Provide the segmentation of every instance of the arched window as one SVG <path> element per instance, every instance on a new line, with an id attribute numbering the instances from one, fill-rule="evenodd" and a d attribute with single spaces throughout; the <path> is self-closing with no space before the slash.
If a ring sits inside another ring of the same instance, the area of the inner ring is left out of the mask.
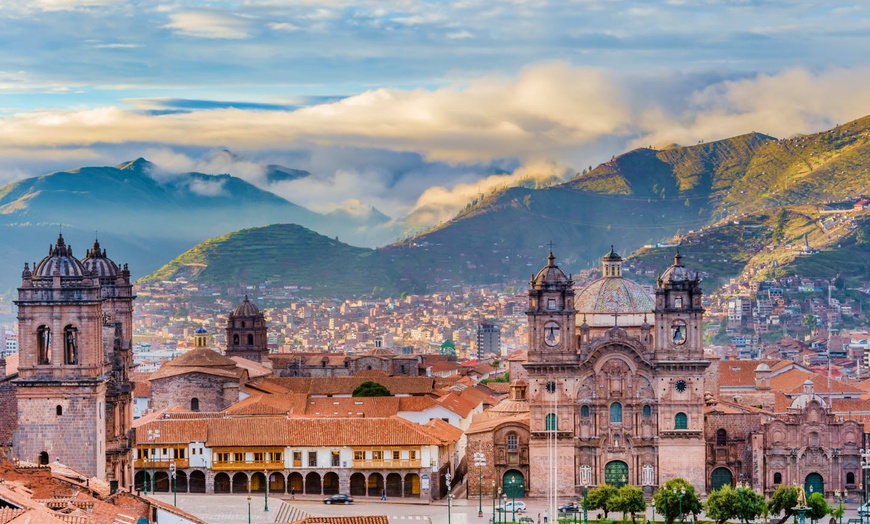
<path id="1" fill-rule="evenodd" d="M 51 329 L 45 325 L 41 325 L 37 330 L 37 337 L 38 359 L 37 364 L 51 364 Z"/>
<path id="2" fill-rule="evenodd" d="M 248 334 L 247 337 L 247 344 L 249 345 L 253 345 L 254 343 L 254 338 L 253 334 Z"/>
<path id="3" fill-rule="evenodd" d="M 234 334 L 233 337 L 233 343 L 234 345 L 238 345 L 240 342 L 240 338 L 238 334 Z"/>
<path id="4" fill-rule="evenodd" d="M 682 429 L 687 429 L 687 415 L 681 412 L 676 414 L 675 419 L 675 429 L 679 430 Z"/>
<path id="5" fill-rule="evenodd" d="M 49 461 L 49 457 L 47 452 L 43 451 L 39 455 L 38 461 L 40 465 L 48 465 Z"/>
<path id="6" fill-rule="evenodd" d="M 855 483 L 855 474 L 852 472 L 847 472 L 846 475 L 846 484 L 854 485 Z"/>
<path id="7" fill-rule="evenodd" d="M 199 411 L 199 402 L 198 398 L 195 397 L 191 399 L 191 411 Z"/>
<path id="8" fill-rule="evenodd" d="M 650 416 L 651 418 L 651 406 L 647 405 L 643 406 L 643 413 L 642 411 L 643 417 L 649 418 Z"/>
<path id="9" fill-rule="evenodd" d="M 246 327 L 246 322 L 244 321 L 241 322 L 241 327 L 244 328 Z"/>
<path id="10" fill-rule="evenodd" d="M 555 413 L 551 413 L 546 416 L 546 425 L 545 427 L 547 431 L 557 431 L 557 418 Z"/>
<path id="11" fill-rule="evenodd" d="M 507 450 L 517 450 L 518 446 L 518 439 L 517 434 L 513 433 L 509 433 L 507 436 Z"/>
<path id="12" fill-rule="evenodd" d="M 618 402 L 614 402 L 610 407 L 610 419 L 611 423 L 622 423 L 623 415 L 622 405 Z"/>
<path id="13" fill-rule="evenodd" d="M 773 479 L 773 483 L 777 485 L 782 483 L 782 474 L 779 472 L 775 472 L 774 475 Z"/>
<path id="14" fill-rule="evenodd" d="M 725 446 L 727 442 L 727 434 L 725 428 L 719 428 L 716 433 L 716 446 Z"/>
<path id="15" fill-rule="evenodd" d="M 62 406 L 58 405 L 56 407 L 56 415 L 58 416 L 62 416 L 63 412 L 63 410 Z"/>
<path id="16" fill-rule="evenodd" d="M 77 353 L 77 329 L 71 325 L 67 325 L 64 329 L 64 364 L 69 365 L 73 365 L 78 364 Z"/>
<path id="17" fill-rule="evenodd" d="M 581 407 L 581 416 L 585 418 L 590 416 L 590 410 L 588 405 L 584 405 L 582 406 Z"/>

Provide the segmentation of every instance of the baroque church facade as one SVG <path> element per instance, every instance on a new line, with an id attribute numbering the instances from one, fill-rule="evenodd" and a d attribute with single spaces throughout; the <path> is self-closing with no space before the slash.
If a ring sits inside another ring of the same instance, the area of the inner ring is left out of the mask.
<path id="1" fill-rule="evenodd" d="M 704 433 L 704 374 L 709 362 L 704 358 L 700 279 L 686 270 L 678 253 L 673 264 L 657 279 L 654 302 L 640 285 L 622 277 L 622 258 L 612 250 L 602 259 L 602 277 L 575 294 L 572 280 L 556 264 L 551 252 L 547 264 L 530 282 L 527 312 L 529 326 L 528 374 L 530 478 L 539 480 L 526 488 L 532 496 L 550 493 L 575 494 L 579 486 L 602 484 L 656 486 L 673 477 L 683 477 L 703 491 L 705 450 Z"/>
<path id="2" fill-rule="evenodd" d="M 12 457 L 23 461 L 45 464 L 56 460 L 88 476 L 106 480 L 115 490 L 132 485 L 132 458 L 133 384 L 130 377 L 132 362 L 132 318 L 134 294 L 129 271 L 126 265 L 120 267 L 108 257 L 97 240 L 81 261 L 75 257 L 61 235 L 40 263 L 25 264 L 17 298 L 20 353 L 17 379 L 13 381 L 18 424 L 13 434 Z"/>

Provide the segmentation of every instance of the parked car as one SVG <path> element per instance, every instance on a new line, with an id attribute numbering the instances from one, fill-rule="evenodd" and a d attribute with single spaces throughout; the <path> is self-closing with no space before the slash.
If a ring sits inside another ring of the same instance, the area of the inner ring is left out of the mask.
<path id="1" fill-rule="evenodd" d="M 349 495 L 343 494 L 335 494 L 328 497 L 324 498 L 323 502 L 328 505 L 333 504 L 349 504 L 353 502 L 353 499 Z"/>
<path id="2" fill-rule="evenodd" d="M 558 510 L 559 513 L 576 513 L 582 510 L 572 502 L 559 507 Z"/>
<path id="3" fill-rule="evenodd" d="M 504 504 L 499 506 L 496 508 L 498 511 L 509 512 L 518 511 L 516 512 L 521 512 L 526 510 L 526 506 L 525 502 L 521 501 L 509 501 Z"/>
<path id="4" fill-rule="evenodd" d="M 870 516 L 870 502 L 866 502 L 858 508 L 858 515 L 862 517 L 869 516 Z"/>

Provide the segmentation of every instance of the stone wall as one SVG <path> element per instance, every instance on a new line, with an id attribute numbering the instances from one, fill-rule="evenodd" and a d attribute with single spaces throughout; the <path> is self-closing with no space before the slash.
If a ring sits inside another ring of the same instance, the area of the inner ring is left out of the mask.
<path id="1" fill-rule="evenodd" d="M 238 383 L 234 382 L 236 395 L 235 400 L 225 397 L 225 383 L 233 380 L 224 377 L 202 373 L 188 373 L 179 375 L 151 380 L 151 408 L 156 411 L 176 406 L 191 410 L 191 400 L 197 398 L 200 412 L 218 412 L 224 410 L 233 402 L 238 402 Z"/>

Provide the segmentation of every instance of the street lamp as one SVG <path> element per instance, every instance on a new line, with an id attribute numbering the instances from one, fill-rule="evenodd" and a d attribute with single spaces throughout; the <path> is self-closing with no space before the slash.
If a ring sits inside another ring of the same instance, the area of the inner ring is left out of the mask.
<path id="1" fill-rule="evenodd" d="M 446 480 L 446 484 L 448 491 L 447 495 L 448 507 L 448 524 L 452 523 L 451 522 L 451 480 L 452 476 L 448 471 L 445 476 Z"/>
<path id="2" fill-rule="evenodd" d="M 509 483 L 511 487 L 512 511 L 512 522 L 516 522 L 516 505 L 515 503 L 517 487 L 516 478 L 515 476 L 511 476 Z M 520 489 L 522 486 L 522 482 L 519 485 Z"/>
<path id="3" fill-rule="evenodd" d="M 479 506 L 478 517 L 483 517 L 482 504 L 482 468 L 486 466 L 486 457 L 484 453 L 480 451 L 474 453 L 475 466 L 477 466 L 479 470 Z"/>
<path id="4" fill-rule="evenodd" d="M 169 467 L 170 475 L 172 483 L 173 497 L 173 505 L 177 507 L 177 501 L 176 478 L 177 473 L 175 461 L 173 460 Z"/>
<path id="5" fill-rule="evenodd" d="M 652 511 L 652 524 L 655 524 L 656 520 L 655 504 L 655 500 L 654 497 L 651 501 Z"/>
<path id="6" fill-rule="evenodd" d="M 679 505 L 679 517 L 681 524 L 683 523 L 682 500 L 686 492 L 684 485 L 678 491 L 676 487 L 673 488 L 674 494 L 678 497 Z"/>
<path id="7" fill-rule="evenodd" d="M 248 524 L 251 524 L 251 495 L 247 496 L 248 510 Z"/>
<path id="8" fill-rule="evenodd" d="M 870 467 L 870 450 L 864 449 L 860 449 L 860 453 L 862 458 L 861 464 L 862 468 L 863 492 L 863 498 L 862 505 L 859 509 L 859 514 L 862 524 L 865 522 L 866 511 L 860 511 L 868 501 L 868 483 L 867 472 Z"/>
<path id="9" fill-rule="evenodd" d="M 587 495 L 588 483 L 589 481 L 588 476 L 583 476 L 582 482 L 584 490 L 583 491 L 583 524 L 588 524 L 588 516 Z"/>
<path id="10" fill-rule="evenodd" d="M 149 460 L 151 467 L 151 476 L 150 480 L 152 493 L 156 492 L 156 483 L 154 477 L 154 457 L 155 449 L 153 446 L 153 441 L 159 439 L 160 435 L 160 429 L 148 429 L 147 433 L 149 444 Z M 147 479 L 146 480 L 145 493 L 147 497 L 148 492 Z M 147 473 L 147 466 L 146 471 Z"/>
<path id="11" fill-rule="evenodd" d="M 841 492 L 837 491 L 833 492 L 835 497 L 839 503 L 839 511 L 838 509 L 839 517 L 839 524 L 842 524 L 843 505 L 845 501 L 847 494 L 845 489 Z"/>
<path id="12" fill-rule="evenodd" d="M 264 511 L 269 511 L 268 503 L 269 485 L 269 480 L 270 474 L 268 470 L 264 470 L 265 484 L 265 500 Z"/>
<path id="13" fill-rule="evenodd" d="M 662 498 L 664 513 L 664 524 L 668 524 L 669 521 L 667 505 L 668 491 L 666 486 L 661 489 L 662 493 Z"/>
<path id="14" fill-rule="evenodd" d="M 494 478 L 492 481 L 492 519 L 491 524 L 495 524 L 496 520 L 496 512 L 495 510 L 497 494 L 496 490 L 497 488 L 497 482 Z"/>

